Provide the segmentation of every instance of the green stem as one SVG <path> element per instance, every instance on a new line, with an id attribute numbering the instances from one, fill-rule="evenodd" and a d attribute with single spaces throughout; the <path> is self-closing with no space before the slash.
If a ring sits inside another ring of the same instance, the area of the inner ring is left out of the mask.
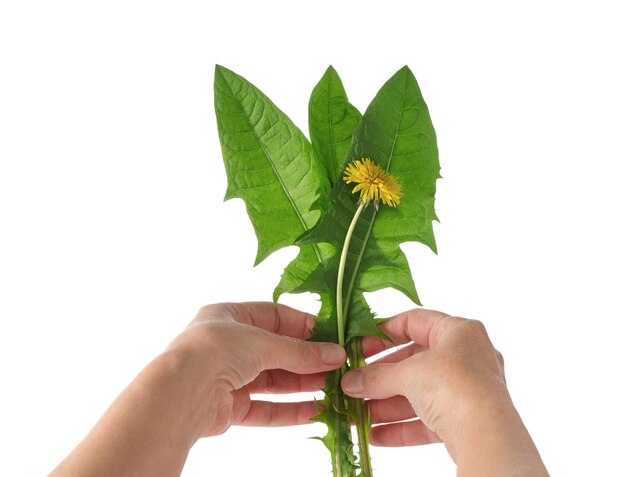
<path id="1" fill-rule="evenodd" d="M 345 320 L 349 306 L 350 297 L 354 283 L 355 274 L 350 281 L 345 309 L 343 302 L 343 284 L 345 272 L 345 268 L 351 240 L 354 230 L 361 214 L 366 206 L 366 202 L 361 202 L 358 207 L 347 231 L 343 246 L 338 268 L 336 301 L 337 311 L 338 341 L 342 347 L 346 347 L 345 336 Z M 368 437 L 370 424 L 369 416 L 363 399 L 348 398 L 354 403 L 355 416 L 359 447 L 359 463 L 361 470 L 360 476 L 369 477 L 373 476 L 371 465 L 371 461 L 369 453 L 369 441 Z M 360 343 L 360 338 L 353 338 L 350 342 L 349 356 L 351 368 L 361 367 L 365 364 L 362 354 Z M 342 400 L 343 395 L 340 385 L 340 380 L 345 372 L 345 364 L 339 373 L 339 383 L 337 383 L 338 401 Z M 359 263 L 364 251 L 364 247 L 359 253 Z M 347 407 L 342 401 L 338 409 Z M 371 223 L 368 235 L 371 230 Z"/>
<path id="2" fill-rule="evenodd" d="M 369 450 L 369 432 L 371 424 L 369 412 L 366 407 L 365 400 L 361 399 L 353 398 L 356 414 L 355 421 L 358 439 L 359 453 L 359 463 L 361 470 L 360 476 L 365 477 L 372 477 L 373 475 Z M 350 340 L 350 368 L 355 369 L 366 365 L 362 352 L 361 345 L 361 339 L 357 337 Z"/>
<path id="3" fill-rule="evenodd" d="M 341 388 L 341 380 L 347 369 L 347 364 L 344 364 L 340 369 L 336 371 L 333 385 L 335 390 L 331 403 L 332 408 L 330 414 L 333 424 L 333 429 L 335 434 L 333 438 L 334 443 L 333 456 L 333 466 L 334 470 L 333 475 L 337 477 L 356 477 L 356 470 L 352 470 L 344 473 L 343 459 L 345 458 L 346 447 L 346 441 L 349 449 L 353 448 L 350 437 L 351 418 L 347 411 L 347 399 Z"/>
<path id="4" fill-rule="evenodd" d="M 345 325 L 343 305 L 343 282 L 348 251 L 351 239 L 357 222 L 366 204 L 361 202 L 355 213 L 346 235 L 343 246 L 339 264 L 337 283 L 336 301 L 337 305 L 337 320 L 339 344 L 343 347 L 345 347 Z"/>

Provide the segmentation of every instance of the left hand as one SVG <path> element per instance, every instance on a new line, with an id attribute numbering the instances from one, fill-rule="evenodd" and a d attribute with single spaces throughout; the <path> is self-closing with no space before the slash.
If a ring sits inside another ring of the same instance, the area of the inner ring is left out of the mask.
<path id="1" fill-rule="evenodd" d="M 224 433 L 230 425 L 277 426 L 304 424 L 317 414 L 312 401 L 285 403 L 251 400 L 251 394 L 315 391 L 323 387 L 326 373 L 341 366 L 346 358 L 345 351 L 338 344 L 306 342 L 313 324 L 312 316 L 283 305 L 268 303 L 231 303 L 204 306 L 182 334 L 177 337 L 168 348 L 156 361 L 165 360 L 166 368 L 175 372 L 182 387 L 180 395 L 185 401 L 180 409 L 190 409 L 189 418 L 193 420 L 194 439 Z"/>

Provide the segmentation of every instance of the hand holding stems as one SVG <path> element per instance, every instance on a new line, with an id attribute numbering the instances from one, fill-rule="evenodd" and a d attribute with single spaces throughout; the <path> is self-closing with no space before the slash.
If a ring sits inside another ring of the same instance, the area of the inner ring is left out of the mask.
<path id="1" fill-rule="evenodd" d="M 307 423 L 317 412 L 313 402 L 279 403 L 250 400 L 250 393 L 285 393 L 319 390 L 324 384 L 326 372 L 338 368 L 347 359 L 344 350 L 336 344 L 305 342 L 313 325 L 311 316 L 285 306 L 268 303 L 213 304 L 204 307 L 183 333 L 178 336 L 163 353 L 151 362 L 115 401 L 89 434 L 69 456 L 52 472 L 51 476 L 93 477 L 114 475 L 118 477 L 142 475 L 161 477 L 180 475 L 189 450 L 199 438 L 223 433 L 232 425 L 281 426 Z"/>
<path id="2" fill-rule="evenodd" d="M 482 323 L 450 316 L 439 312 L 420 309 L 401 314 L 382 325 L 382 329 L 398 345 L 408 345 L 361 369 L 349 371 L 343 378 L 342 385 L 345 393 L 351 396 L 371 399 L 368 403 L 373 422 L 392 423 L 374 427 L 369 435 L 372 445 L 393 446 L 417 445 L 443 441 L 448 451 L 457 464 L 459 476 L 508 476 L 543 477 L 548 475 L 534 444 L 514 407 L 506 386 L 502 356 L 493 346 Z M 362 344 L 364 356 L 372 356 L 395 345 L 378 338 L 364 338 Z M 418 415 L 420 420 L 404 421 Z"/>
<path id="3" fill-rule="evenodd" d="M 307 423 L 317 412 L 313 402 L 279 403 L 250 400 L 250 393 L 282 393 L 317 390 L 324 384 L 326 373 L 341 366 L 346 359 L 345 352 L 337 344 L 304 342 L 312 326 L 311 316 L 284 306 L 267 303 L 214 304 L 203 308 L 185 331 L 176 338 L 164 352 L 152 361 L 122 393 L 79 446 L 51 473 L 53 477 L 67 476 L 78 477 L 147 475 L 159 477 L 179 476 L 189 450 L 200 437 L 220 434 L 233 425 L 277 426 Z M 415 445 L 443 441 L 458 466 L 458 476 L 507 476 L 544 477 L 548 474 L 532 441 L 513 405 L 506 387 L 501 357 L 491 344 L 484 328 L 479 322 L 451 317 L 435 311 L 415 310 L 399 315 L 382 325 L 383 331 L 399 345 L 409 343 L 405 347 L 363 368 L 350 371 L 343 377 L 343 388 L 347 395 L 370 399 L 368 405 L 372 421 L 377 424 L 370 433 L 371 444 L 389 446 Z M 378 338 L 363 338 L 363 355 L 371 357 L 394 345 Z M 421 420 L 405 421 L 417 415 Z"/>

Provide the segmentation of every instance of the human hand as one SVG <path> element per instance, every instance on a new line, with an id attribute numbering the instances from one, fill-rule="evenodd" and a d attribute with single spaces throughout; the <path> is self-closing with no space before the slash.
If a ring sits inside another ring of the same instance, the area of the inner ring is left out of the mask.
<path id="1" fill-rule="evenodd" d="M 370 440 L 373 445 L 393 446 L 416 445 L 443 441 L 452 457 L 459 465 L 459 475 L 519 475 L 512 470 L 519 470 L 521 475 L 547 475 L 537 451 L 514 407 L 506 386 L 502 356 L 493 346 L 482 323 L 478 321 L 452 317 L 440 312 L 419 309 L 400 314 L 380 327 L 395 343 L 367 336 L 362 342 L 363 353 L 368 358 L 396 345 L 408 345 L 363 368 L 347 372 L 342 381 L 343 390 L 350 396 L 368 398 L 373 423 L 389 423 L 371 429 Z M 408 420 L 417 416 L 420 420 Z"/>
<path id="2" fill-rule="evenodd" d="M 323 386 L 325 373 L 342 365 L 346 358 L 344 350 L 336 344 L 305 342 L 313 323 L 310 316 L 285 306 L 268 303 L 212 304 L 202 308 L 196 317 L 165 351 L 147 365 L 113 403 L 87 436 L 49 476 L 54 477 L 91 477 L 97 475 L 113 475 L 121 477 L 143 475 L 170 477 L 180 475 L 189 451 L 198 438 L 222 433 L 232 424 L 267 426 L 289 425 L 307 423 L 316 413 L 313 402 L 277 403 L 250 400 L 250 393 L 283 393 L 318 390 Z"/>
<path id="3" fill-rule="evenodd" d="M 341 366 L 346 358 L 343 348 L 335 344 L 302 341 L 309 336 L 313 323 L 311 316 L 283 305 L 269 303 L 210 304 L 201 310 L 185 331 L 174 340 L 161 358 L 174 362 L 177 374 L 186 377 L 183 386 L 188 389 L 178 394 L 184 399 L 191 399 L 184 405 L 193 410 L 196 438 L 220 434 L 233 424 L 261 426 L 281 426 L 307 423 L 317 413 L 313 402 L 277 403 L 250 399 L 250 394 L 316 391 L 323 387 L 326 373 Z"/>

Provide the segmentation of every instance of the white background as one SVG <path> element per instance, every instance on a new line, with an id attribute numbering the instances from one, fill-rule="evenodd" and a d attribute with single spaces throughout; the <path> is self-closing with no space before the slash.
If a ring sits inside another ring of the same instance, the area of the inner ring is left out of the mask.
<path id="1" fill-rule="evenodd" d="M 305 132 L 309 92 L 330 63 L 339 71 L 352 102 L 363 111 L 382 83 L 406 63 L 417 76 L 438 133 L 443 179 L 438 182 L 438 257 L 414 243 L 405 246 L 422 301 L 429 307 L 484 321 L 496 346 L 504 353 L 511 393 L 553 475 L 622 475 L 625 425 L 624 272 L 626 266 L 624 221 L 626 140 L 624 49 L 626 34 L 617 2 L 400 2 L 353 1 L 280 2 L 49 2 L 5 1 L 0 4 L 0 462 L 0 475 L 45 475 L 74 447 L 127 382 L 183 328 L 202 304 L 228 300 L 268 300 L 283 268 L 296 251 L 281 251 L 253 270 L 256 243 L 241 201 L 222 202 L 225 180 L 212 103 L 212 70 L 217 62 L 242 74 L 268 94 Z M 319 426 L 272 430 L 237 428 L 195 446 L 183 476 L 231 475 L 324 476 L 331 470 L 325 448 L 307 437 L 323 433 Z M 405 475 L 452 476 L 456 471 L 442 446 L 373 450 L 377 477 Z M 384 317 L 412 306 L 395 293 L 373 296 L 376 309 Z M 315 300 L 305 296 L 284 301 L 315 311 Z"/>

